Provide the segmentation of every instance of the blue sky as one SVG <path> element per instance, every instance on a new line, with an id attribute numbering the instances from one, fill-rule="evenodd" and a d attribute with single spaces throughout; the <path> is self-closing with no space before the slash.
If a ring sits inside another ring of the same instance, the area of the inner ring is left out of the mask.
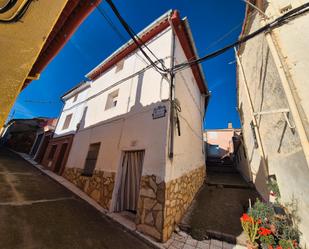
<path id="1" fill-rule="evenodd" d="M 37 116 L 57 117 L 61 111 L 62 105 L 60 99 L 61 95 L 84 79 L 84 75 L 88 72 L 123 44 L 123 42 L 102 16 L 96 8 L 79 28 L 62 50 L 41 74 L 40 79 L 31 83 L 19 96 L 13 108 L 9 117 L 20 118 L 27 118 Z M 245 4 L 240 0 L 131 0 L 113 0 L 122 15 L 134 30 L 138 32 L 148 25 L 169 9 L 177 9 L 182 17 L 187 16 L 190 24 L 198 52 L 200 56 L 211 52 L 237 39 L 239 35 L 244 16 Z M 212 93 L 204 124 L 205 128 L 225 128 L 230 120 L 235 128 L 240 126 L 238 115 L 236 108 L 236 85 L 235 62 L 233 50 L 202 64 L 209 88 Z M 102 2 L 100 6 L 114 22 L 124 37 L 129 38 L 105 2 Z"/>

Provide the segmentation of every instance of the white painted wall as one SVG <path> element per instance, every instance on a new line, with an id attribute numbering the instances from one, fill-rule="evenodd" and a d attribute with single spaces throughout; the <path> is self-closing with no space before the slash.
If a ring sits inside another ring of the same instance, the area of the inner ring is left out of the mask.
<path id="1" fill-rule="evenodd" d="M 74 96 L 73 96 L 66 100 L 61 114 L 55 130 L 55 134 L 54 137 L 62 136 L 68 134 L 75 133 L 77 128 L 78 122 L 79 124 L 81 120 L 83 115 L 84 109 L 86 106 L 86 100 L 88 96 L 89 88 L 86 89 L 78 93 L 78 97 L 76 101 L 74 102 L 73 103 Z M 72 114 L 72 118 L 69 127 L 66 129 L 62 129 L 65 121 L 66 116 L 70 114 Z"/>
<path id="2" fill-rule="evenodd" d="M 179 115 L 181 131 L 181 136 L 178 136 L 177 128 L 174 131 L 174 156 L 171 161 L 168 157 L 168 151 L 166 154 L 166 159 L 167 163 L 165 180 L 169 181 L 180 177 L 188 172 L 205 165 L 205 157 L 203 135 L 204 96 L 202 97 L 197 84 L 193 75 L 192 70 L 189 68 L 177 73 L 175 79 L 175 97 L 180 101 L 181 107 L 181 111 Z M 175 47 L 175 56 L 176 64 L 181 63 L 187 60 L 178 38 L 176 36 Z"/>
<path id="3" fill-rule="evenodd" d="M 149 175 L 154 174 L 164 179 L 165 175 L 165 150 L 168 114 L 163 118 L 153 120 L 152 115 L 153 109 L 159 105 L 167 105 L 166 101 L 169 97 L 169 82 L 165 79 L 156 71 L 152 68 L 138 75 L 128 78 L 127 77 L 145 68 L 147 64 L 135 54 L 141 55 L 138 50 L 125 58 L 123 70 L 116 73 L 114 67 L 107 71 L 91 84 L 86 101 L 88 108 L 85 121 L 85 126 L 76 133 L 66 167 L 72 167 L 83 168 L 89 145 L 96 142 L 101 142 L 101 145 L 97 162 L 96 169 L 106 171 L 117 172 L 121 159 L 122 152 L 126 150 L 145 150 L 145 155 L 143 169 L 143 175 Z M 169 67 L 170 63 L 172 31 L 168 28 L 148 43 L 149 48 L 156 54 L 158 58 L 166 58 L 165 63 Z M 119 91 L 117 107 L 105 110 L 108 94 L 118 89 Z"/>

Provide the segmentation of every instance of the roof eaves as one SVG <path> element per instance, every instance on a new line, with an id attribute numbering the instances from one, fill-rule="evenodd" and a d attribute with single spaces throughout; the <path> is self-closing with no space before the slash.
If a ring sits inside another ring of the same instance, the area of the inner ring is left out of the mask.
<path id="1" fill-rule="evenodd" d="M 104 60 L 98 65 L 88 73 L 85 76 L 86 78 L 91 79 L 96 78 L 92 76 L 96 74 L 97 70 L 98 71 L 106 64 L 123 51 L 134 43 L 132 39 L 131 39 L 119 48 L 108 57 Z M 162 15 L 149 25 L 137 34 L 139 38 L 140 37 L 141 38 L 151 30 L 157 25 L 165 20 L 167 20 L 173 11 L 174 10 L 169 10 Z M 134 50 L 134 52 L 137 48 L 137 47 Z"/>

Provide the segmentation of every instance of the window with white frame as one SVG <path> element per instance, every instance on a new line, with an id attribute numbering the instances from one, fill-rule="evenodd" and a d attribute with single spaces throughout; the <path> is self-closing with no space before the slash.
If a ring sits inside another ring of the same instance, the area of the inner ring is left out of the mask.
<path id="1" fill-rule="evenodd" d="M 107 110 L 113 108 L 117 106 L 118 100 L 119 89 L 116 90 L 110 93 L 109 94 L 107 98 L 106 107 L 105 105 L 105 110 Z"/>

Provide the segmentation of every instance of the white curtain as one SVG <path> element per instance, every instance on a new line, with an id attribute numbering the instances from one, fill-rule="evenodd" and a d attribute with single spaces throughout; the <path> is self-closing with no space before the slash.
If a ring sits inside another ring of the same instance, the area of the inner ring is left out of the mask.
<path id="1" fill-rule="evenodd" d="M 143 161 L 144 157 L 144 151 L 129 151 L 124 154 L 122 165 L 122 172 L 120 185 L 118 195 L 117 203 L 116 207 L 116 211 L 137 211 L 137 206 L 140 187 L 140 182 L 141 178 Z"/>

